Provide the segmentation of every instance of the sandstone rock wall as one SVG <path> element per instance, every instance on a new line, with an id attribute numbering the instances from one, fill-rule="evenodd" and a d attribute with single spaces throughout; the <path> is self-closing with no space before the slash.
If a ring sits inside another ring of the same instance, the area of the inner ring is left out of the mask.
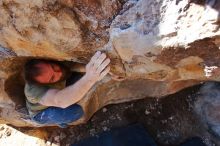
<path id="1" fill-rule="evenodd" d="M 30 122 L 24 106 L 24 96 L 23 91 L 24 81 L 22 75 L 23 66 L 25 62 L 32 58 L 44 58 L 62 61 L 74 61 L 86 64 L 95 51 L 100 50 L 106 52 L 111 59 L 111 72 L 126 79 L 121 82 L 113 81 L 109 76 L 95 86 L 80 103 L 83 107 L 85 111 L 85 116 L 74 124 L 85 122 L 99 109 L 108 104 L 123 102 L 148 97 L 160 97 L 177 92 L 182 89 L 204 81 L 211 80 L 220 81 L 219 77 L 220 73 L 219 66 L 220 53 L 219 48 L 220 41 L 219 8 L 219 2 L 216 0 L 203 1 L 190 0 L 93 0 L 0 0 L 0 80 L 0 114 L 1 116 L 0 121 L 13 124 L 17 126 L 35 126 L 35 123 Z"/>

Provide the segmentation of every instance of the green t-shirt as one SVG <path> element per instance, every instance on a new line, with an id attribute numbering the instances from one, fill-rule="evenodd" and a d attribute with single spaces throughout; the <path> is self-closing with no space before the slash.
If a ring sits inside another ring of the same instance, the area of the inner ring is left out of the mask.
<path id="1" fill-rule="evenodd" d="M 26 106 L 31 117 L 35 116 L 37 114 L 43 110 L 49 107 L 42 105 L 39 103 L 42 98 L 44 95 L 48 90 L 49 89 L 61 89 L 65 88 L 65 82 L 66 81 L 51 85 L 38 85 L 27 83 L 25 85 L 24 91 L 26 98 Z"/>
<path id="2" fill-rule="evenodd" d="M 31 117 L 35 116 L 36 114 L 49 107 L 42 105 L 39 103 L 44 94 L 46 93 L 48 89 L 61 89 L 65 88 L 66 84 L 66 81 L 65 81 L 54 84 L 45 86 L 46 85 L 36 85 L 27 83 L 26 82 L 24 91 L 26 98 L 26 105 L 28 110 Z M 77 64 L 78 65 L 80 65 L 79 63 L 65 62 L 63 62 L 64 65 L 69 68 L 71 72 L 81 72 L 78 68 Z"/>

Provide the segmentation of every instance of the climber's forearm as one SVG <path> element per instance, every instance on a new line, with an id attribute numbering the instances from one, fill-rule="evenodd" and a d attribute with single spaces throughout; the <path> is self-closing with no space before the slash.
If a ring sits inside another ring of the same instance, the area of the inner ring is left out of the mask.
<path id="1" fill-rule="evenodd" d="M 41 100 L 41 104 L 48 106 L 53 106 L 58 107 L 65 108 L 71 105 L 76 103 L 84 97 L 85 95 L 89 90 L 95 83 L 96 82 L 95 80 L 91 80 L 87 75 L 84 75 L 81 79 L 74 84 L 67 87 L 62 90 L 50 89 Z"/>
<path id="2" fill-rule="evenodd" d="M 108 59 L 105 53 L 101 53 L 99 50 L 91 59 L 89 63 L 86 66 L 86 74 L 78 81 L 74 84 L 65 88 L 66 89 L 61 90 L 53 89 L 49 89 L 46 93 L 42 98 L 40 102 L 43 105 L 50 106 L 54 106 L 58 107 L 65 108 L 77 102 L 81 99 L 83 98 L 83 97 L 96 82 L 102 79 L 109 73 L 110 69 L 109 65 L 110 61 L 109 57 Z"/>

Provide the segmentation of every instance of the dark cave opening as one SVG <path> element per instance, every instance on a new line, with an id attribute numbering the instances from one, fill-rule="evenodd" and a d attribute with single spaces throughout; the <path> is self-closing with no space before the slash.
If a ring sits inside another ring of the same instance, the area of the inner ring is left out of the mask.
<path id="1" fill-rule="evenodd" d="M 24 92 L 25 83 L 24 74 L 24 67 L 26 63 L 27 62 L 33 59 L 41 59 L 43 58 L 24 57 L 18 57 L 20 58 L 16 58 L 3 61 L 4 62 L 0 65 L 3 67 L 3 70 L 10 73 L 10 76 L 5 80 L 4 87 L 5 92 L 7 93 L 9 98 L 15 103 L 15 110 L 19 112 L 23 115 L 28 115 L 28 112 L 26 106 L 26 98 Z M 67 67 L 69 67 L 73 65 L 76 67 L 84 65 L 84 64 L 79 63 L 70 61 L 56 61 L 58 62 L 65 65 Z M 57 60 L 47 59 L 45 60 L 50 60 L 55 61 Z"/>

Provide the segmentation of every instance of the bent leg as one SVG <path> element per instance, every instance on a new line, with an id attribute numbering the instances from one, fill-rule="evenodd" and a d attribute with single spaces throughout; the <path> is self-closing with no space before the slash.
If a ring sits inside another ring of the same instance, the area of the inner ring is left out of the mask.
<path id="1" fill-rule="evenodd" d="M 71 123 L 79 119 L 83 115 L 83 111 L 82 107 L 76 104 L 75 104 L 63 109 L 62 108 L 54 107 L 50 107 L 37 114 L 33 119 L 35 121 L 41 124 L 54 124 L 61 125 Z"/>

